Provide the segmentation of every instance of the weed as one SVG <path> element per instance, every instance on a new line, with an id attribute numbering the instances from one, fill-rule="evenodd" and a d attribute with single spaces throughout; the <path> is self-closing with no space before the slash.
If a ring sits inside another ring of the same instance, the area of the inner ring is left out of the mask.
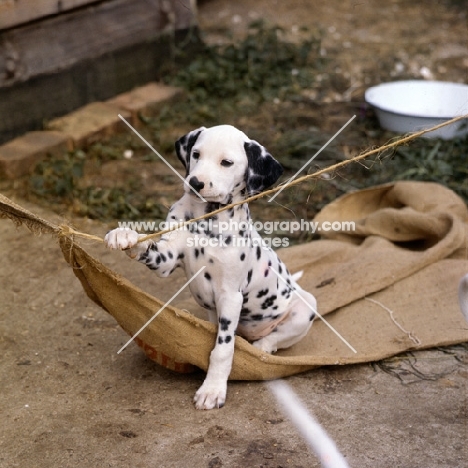
<path id="1" fill-rule="evenodd" d="M 214 99 L 231 99 L 238 102 L 250 101 L 254 106 L 260 102 L 276 99 L 288 99 L 314 83 L 317 70 L 323 67 L 324 60 L 320 55 L 321 40 L 318 34 L 311 33 L 299 43 L 295 44 L 284 40 L 284 30 L 277 26 L 267 26 L 262 20 L 251 24 L 247 35 L 241 42 L 218 46 L 205 46 L 204 50 L 185 68 L 167 78 L 170 83 L 188 89 L 192 102 L 203 103 Z"/>
<path id="2" fill-rule="evenodd" d="M 454 191 L 468 202 L 468 166 L 466 160 L 468 152 L 468 136 L 451 140 L 429 139 L 421 138 L 412 142 L 409 146 L 397 147 L 392 154 L 382 156 L 379 165 L 375 164 L 371 166 L 371 170 L 367 172 L 367 177 L 361 181 L 361 185 L 366 186 L 396 180 L 411 180 L 435 182 L 443 184 Z"/>
<path id="3" fill-rule="evenodd" d="M 143 218 L 160 219 L 164 217 L 160 206 L 140 191 L 137 183 L 127 182 L 126 189 L 117 187 L 107 188 L 88 186 L 84 186 L 81 182 L 85 172 L 85 162 L 89 155 L 79 150 L 63 155 L 62 159 L 47 158 L 38 165 L 29 180 L 29 191 L 34 196 L 56 206 L 69 206 L 75 214 L 95 219 L 105 220 L 118 219 L 135 220 Z M 112 154 L 113 160 L 116 153 L 115 148 L 107 147 L 104 153 Z"/>

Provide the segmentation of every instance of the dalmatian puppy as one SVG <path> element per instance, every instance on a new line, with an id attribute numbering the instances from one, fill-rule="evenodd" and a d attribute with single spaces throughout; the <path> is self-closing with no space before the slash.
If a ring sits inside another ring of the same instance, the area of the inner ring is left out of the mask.
<path id="1" fill-rule="evenodd" d="M 316 301 L 313 295 L 303 290 L 296 282 L 299 275 L 292 275 L 273 250 L 265 245 L 257 231 L 252 226 L 248 205 L 241 204 L 202 221 L 189 224 L 190 228 L 181 227 L 164 235 L 157 242 L 150 240 L 137 242 L 143 235 L 127 228 L 114 229 L 106 235 L 105 242 L 109 248 L 123 250 L 131 257 L 141 262 L 162 277 L 168 277 L 178 266 L 183 268 L 188 279 L 193 277 L 202 267 L 206 268 L 188 285 L 196 301 L 208 311 L 208 318 L 218 326 L 216 341 L 210 355 L 209 367 L 204 382 L 195 395 L 194 402 L 197 409 L 221 408 L 225 403 L 228 379 L 233 361 L 235 334 L 244 337 L 259 349 L 269 353 L 292 346 L 307 334 L 316 315 Z M 280 164 L 258 143 L 233 126 L 221 125 L 210 128 L 201 127 L 180 138 L 175 145 L 177 156 L 186 168 L 185 195 L 170 208 L 166 222 L 174 223 L 195 218 L 264 190 L 276 182 L 283 170 Z"/>

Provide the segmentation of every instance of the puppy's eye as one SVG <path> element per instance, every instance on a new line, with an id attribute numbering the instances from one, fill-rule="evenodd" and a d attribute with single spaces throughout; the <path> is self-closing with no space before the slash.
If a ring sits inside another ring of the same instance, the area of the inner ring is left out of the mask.
<path id="1" fill-rule="evenodd" d="M 199 159 L 200 155 L 201 154 L 197 151 L 193 151 L 192 156 L 195 160 Z"/>
<path id="2" fill-rule="evenodd" d="M 233 161 L 225 159 L 224 159 L 221 161 L 221 165 L 225 167 L 229 167 L 233 165 L 234 164 Z"/>

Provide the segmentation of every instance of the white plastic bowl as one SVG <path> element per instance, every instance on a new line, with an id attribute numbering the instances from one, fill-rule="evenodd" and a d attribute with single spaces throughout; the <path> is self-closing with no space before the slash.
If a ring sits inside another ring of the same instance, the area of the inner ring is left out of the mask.
<path id="1" fill-rule="evenodd" d="M 403 133 L 414 132 L 429 128 L 458 116 L 468 114 L 468 85 L 447 82 L 414 80 L 386 83 L 369 88 L 365 93 L 365 101 L 374 107 L 381 126 L 386 129 L 396 132 Z M 424 137 L 450 139 L 468 134 L 468 119 L 463 119 L 455 123 L 425 134 Z"/>

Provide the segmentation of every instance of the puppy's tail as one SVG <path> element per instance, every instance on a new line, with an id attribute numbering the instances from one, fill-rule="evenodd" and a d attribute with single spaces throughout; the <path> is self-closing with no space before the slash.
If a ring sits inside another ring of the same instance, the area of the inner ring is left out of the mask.
<path id="1" fill-rule="evenodd" d="M 294 281 L 298 281 L 303 275 L 303 271 L 298 271 L 300 272 L 297 272 L 291 275 L 291 276 Z"/>
<path id="2" fill-rule="evenodd" d="M 458 292 L 458 296 L 460 308 L 462 313 L 463 314 L 466 321 L 468 322 L 468 274 L 467 273 L 461 280 L 459 284 Z"/>

